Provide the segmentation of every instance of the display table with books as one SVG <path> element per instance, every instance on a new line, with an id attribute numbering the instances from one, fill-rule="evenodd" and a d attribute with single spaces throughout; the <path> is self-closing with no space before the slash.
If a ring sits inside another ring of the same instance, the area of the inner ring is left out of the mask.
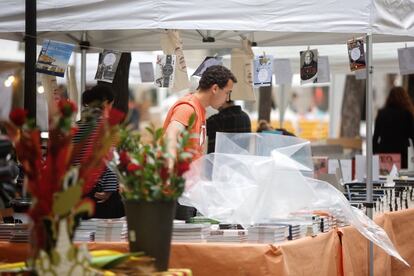
<path id="1" fill-rule="evenodd" d="M 170 259 L 170 268 L 177 268 L 187 267 L 193 271 L 194 275 L 330 275 L 367 275 L 367 240 L 353 227 L 349 226 L 331 230 L 326 233 L 320 233 L 314 237 L 305 237 L 300 239 L 271 244 L 265 243 L 254 243 L 244 242 L 240 243 L 208 242 L 195 243 L 187 242 L 173 242 Z M 412 237 L 414 233 L 414 208 L 401 211 L 386 213 L 377 217 L 375 221 L 384 228 L 403 257 L 412 267 L 407 267 L 378 248 L 375 248 L 375 275 L 414 275 L 414 241 Z M 29 247 L 27 243 L 0 242 L 0 262 L 13 262 L 26 260 L 29 252 Z M 128 252 L 128 242 L 88 242 L 89 250 L 106 249 L 111 249 L 123 252 Z"/>

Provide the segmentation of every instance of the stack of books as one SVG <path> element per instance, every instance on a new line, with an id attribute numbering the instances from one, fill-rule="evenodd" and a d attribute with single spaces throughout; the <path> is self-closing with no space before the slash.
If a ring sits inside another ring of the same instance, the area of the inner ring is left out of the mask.
<path id="1" fill-rule="evenodd" d="M 248 242 L 257 243 L 278 243 L 283 242 L 287 240 L 289 235 L 289 227 L 286 225 L 264 224 L 257 224 L 248 228 Z"/>
<path id="2" fill-rule="evenodd" d="M 0 224 L 0 241 L 15 242 L 21 243 L 25 243 L 29 242 L 29 228 L 28 224 L 9 224 L 5 223 L 7 224 Z"/>
<path id="3" fill-rule="evenodd" d="M 96 219 L 91 219 L 87 220 L 82 220 L 77 228 L 76 228 L 74 236 L 74 242 L 91 242 L 95 240 L 95 233 L 97 228 L 98 222 Z"/>
<path id="4" fill-rule="evenodd" d="M 207 238 L 207 242 L 223 242 L 238 243 L 242 243 L 247 241 L 248 231 L 246 230 L 223 229 L 222 230 L 218 229 L 216 230 L 212 230 L 211 229 L 210 234 Z"/>
<path id="5" fill-rule="evenodd" d="M 97 219 L 97 226 L 95 234 L 95 242 L 115 242 L 126 241 L 127 231 L 127 225 L 125 217 L 117 219 Z"/>
<path id="6" fill-rule="evenodd" d="M 209 236 L 210 234 L 210 224 L 202 224 L 182 223 L 174 223 L 173 225 L 173 229 L 172 240 L 178 242 L 205 242 Z"/>

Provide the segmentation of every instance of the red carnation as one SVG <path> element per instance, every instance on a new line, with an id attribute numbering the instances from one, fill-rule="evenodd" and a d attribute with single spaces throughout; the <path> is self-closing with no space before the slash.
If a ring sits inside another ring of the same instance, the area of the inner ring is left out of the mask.
<path id="1" fill-rule="evenodd" d="M 130 162 L 131 162 L 131 160 L 129 156 L 127 151 L 123 150 L 120 153 L 120 165 L 124 167 L 127 167 Z"/>
<path id="2" fill-rule="evenodd" d="M 190 166 L 190 162 L 188 161 L 182 161 L 177 164 L 177 172 L 178 176 L 182 176 L 185 172 L 189 170 Z"/>
<path id="3" fill-rule="evenodd" d="M 164 182 L 168 180 L 169 176 L 169 170 L 167 166 L 165 166 L 161 168 L 160 173 L 159 173 L 161 178 Z"/>
<path id="4" fill-rule="evenodd" d="M 60 112 L 63 116 L 68 117 L 72 115 L 73 113 L 77 111 L 77 107 L 76 107 L 75 103 L 69 100 L 63 99 L 58 102 L 58 107 Z"/>
<path id="5" fill-rule="evenodd" d="M 133 163 L 129 163 L 127 167 L 127 171 L 131 173 L 135 172 L 136 171 L 141 170 L 143 167 L 141 165 Z"/>
<path id="6" fill-rule="evenodd" d="M 126 114 L 121 111 L 115 108 L 112 108 L 110 111 L 108 119 L 108 123 L 112 126 L 116 125 L 120 123 L 124 120 L 125 115 Z"/>
<path id="7" fill-rule="evenodd" d="M 9 118 L 15 125 L 20 127 L 21 126 L 26 122 L 28 112 L 25 110 L 21 108 L 16 108 L 12 110 L 9 115 Z"/>

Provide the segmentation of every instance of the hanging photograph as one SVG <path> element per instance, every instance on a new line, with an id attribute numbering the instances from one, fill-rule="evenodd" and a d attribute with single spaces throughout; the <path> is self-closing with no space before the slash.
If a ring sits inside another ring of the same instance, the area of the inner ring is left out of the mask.
<path id="1" fill-rule="evenodd" d="M 95 76 L 95 80 L 103 81 L 111 83 L 113 82 L 120 58 L 122 53 L 117 51 L 109 50 L 104 50 L 100 57 L 98 66 L 97 71 Z"/>
<path id="2" fill-rule="evenodd" d="M 404 47 L 406 48 L 402 48 L 398 49 L 398 55 L 400 74 L 403 75 L 414 74 L 414 47 Z"/>
<path id="3" fill-rule="evenodd" d="M 140 72 L 141 80 L 143 83 L 146 82 L 154 82 L 154 72 L 153 63 L 151 62 L 140 62 L 139 64 L 139 68 Z"/>
<path id="4" fill-rule="evenodd" d="M 209 56 L 204 59 L 204 60 L 198 67 L 192 76 L 197 76 L 201 77 L 205 70 L 209 67 L 215 65 L 222 65 L 222 58 L 220 57 L 213 57 Z"/>
<path id="5" fill-rule="evenodd" d="M 350 64 L 350 68 L 352 72 L 357 70 L 364 69 L 366 66 L 364 48 L 364 42 L 363 38 L 355 38 L 357 39 L 352 39 L 347 42 L 349 60 Z"/>
<path id="6" fill-rule="evenodd" d="M 301 84 L 311 83 L 315 83 L 317 82 L 318 70 L 318 50 L 316 49 L 308 49 L 308 50 L 300 52 L 300 70 Z"/>
<path id="7" fill-rule="evenodd" d="M 75 45 L 49 40 L 44 40 L 36 65 L 36 70 L 37 72 L 46 74 L 60 77 L 64 77 L 64 74 L 71 55 Z"/>
<path id="8" fill-rule="evenodd" d="M 156 66 L 155 85 L 158 87 L 163 87 L 165 88 L 172 87 L 174 82 L 174 76 L 176 60 L 176 56 L 174 55 L 158 55 L 157 57 Z"/>
<path id="9" fill-rule="evenodd" d="M 253 67 L 254 65 L 254 76 L 253 83 L 254 87 L 258 87 L 271 86 L 272 81 L 273 69 L 273 56 L 270 56 L 263 55 L 259 56 L 256 56 L 254 60 Z"/>

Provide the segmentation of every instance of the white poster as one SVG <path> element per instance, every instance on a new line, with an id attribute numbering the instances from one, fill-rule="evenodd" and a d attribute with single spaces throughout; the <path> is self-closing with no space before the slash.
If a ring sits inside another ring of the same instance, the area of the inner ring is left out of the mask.
<path id="1" fill-rule="evenodd" d="M 330 82 L 330 72 L 329 57 L 327 56 L 319 56 L 318 61 L 318 72 L 317 83 L 325 83 Z"/>
<path id="2" fill-rule="evenodd" d="M 288 59 L 274 59 L 274 64 L 275 80 L 276 84 L 281 85 L 291 85 L 292 81 L 292 75 L 293 77 L 290 60 Z"/>
<path id="3" fill-rule="evenodd" d="M 140 74 L 141 78 L 141 82 L 154 82 L 154 72 L 153 63 L 151 62 L 140 62 L 139 65 Z"/>
<path id="4" fill-rule="evenodd" d="M 405 47 L 407 48 L 402 48 L 398 49 L 398 56 L 400 73 L 401 75 L 414 74 L 414 47 Z"/>
<path id="5" fill-rule="evenodd" d="M 269 56 L 264 55 L 260 56 L 256 56 L 253 64 L 254 68 L 253 73 L 254 73 L 253 82 L 254 87 L 260 87 L 271 86 L 272 81 L 273 69 L 273 56 Z"/>
<path id="6" fill-rule="evenodd" d="M 161 87 L 166 88 L 173 87 L 174 83 L 174 75 L 176 66 L 176 56 L 174 55 L 158 55 L 157 58 L 156 65 L 155 84 L 157 87 Z"/>

